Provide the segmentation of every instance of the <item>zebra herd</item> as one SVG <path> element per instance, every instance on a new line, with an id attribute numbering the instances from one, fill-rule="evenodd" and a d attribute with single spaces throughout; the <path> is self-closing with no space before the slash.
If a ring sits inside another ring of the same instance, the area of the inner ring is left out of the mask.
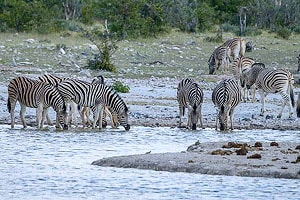
<path id="1" fill-rule="evenodd" d="M 99 123 L 99 128 L 102 128 L 103 110 L 110 110 L 112 114 L 117 115 L 118 123 L 123 126 L 125 130 L 129 130 L 130 126 L 128 123 L 128 107 L 120 96 L 110 87 L 104 84 L 94 83 L 90 83 L 74 79 L 57 77 L 46 73 L 37 80 L 33 80 L 25 77 L 17 77 L 11 80 L 8 86 L 8 99 L 7 106 L 11 116 L 11 128 L 14 128 L 14 112 L 17 100 L 21 106 L 20 116 L 24 128 L 28 127 L 23 116 L 27 107 L 36 108 L 36 117 L 38 128 L 42 128 L 46 117 L 49 119 L 48 114 L 48 110 L 50 106 L 53 107 L 56 112 L 56 128 L 68 129 L 72 116 L 76 111 L 78 107 L 90 108 L 92 111 L 94 120 L 92 126 L 94 129 Z M 72 108 L 71 111 L 68 115 L 68 107 Z M 84 117 L 84 113 L 82 113 L 81 117 Z"/>
<path id="2" fill-rule="evenodd" d="M 245 56 L 246 44 L 244 39 L 240 38 L 235 38 L 226 41 L 226 42 L 214 50 L 208 61 L 209 70 L 209 74 L 216 74 L 216 73 L 222 65 L 221 73 L 228 72 L 231 57 L 233 57 L 232 68 L 233 78 L 228 78 L 223 80 L 217 84 L 212 93 L 212 100 L 217 110 L 216 125 L 216 129 L 225 130 L 227 129 L 228 117 L 230 118 L 230 128 L 233 129 L 233 116 L 235 108 L 243 99 L 245 103 L 249 99 L 247 90 L 252 89 L 252 102 L 255 102 L 255 92 L 257 88 L 261 98 L 262 105 L 260 115 L 263 116 L 265 112 L 265 97 L 270 93 L 279 93 L 283 99 L 282 106 L 277 117 L 281 118 L 285 106 L 288 106 L 289 116 L 291 118 L 293 114 L 292 107 L 295 107 L 295 101 L 293 88 L 294 78 L 291 72 L 286 69 L 274 69 L 268 68 L 262 63 L 257 62 L 253 59 Z M 181 127 L 181 116 L 184 111 L 183 107 L 188 108 L 188 128 L 195 129 L 198 117 L 200 120 L 200 126 L 203 127 L 201 113 L 201 106 L 203 102 L 203 93 L 201 89 L 197 89 L 198 93 L 190 84 L 197 84 L 189 79 L 183 79 L 178 86 L 177 99 L 179 104 L 180 118 L 179 124 Z M 300 93 L 298 99 L 296 113 L 297 111 L 297 117 L 300 117 Z M 200 98 L 197 105 L 195 101 L 196 98 Z M 199 112 L 195 114 L 189 114 L 192 112 Z M 199 108 L 194 109 L 199 103 Z M 183 88 L 182 84 L 188 85 Z M 300 61 L 300 55 L 298 59 Z"/>
<path id="3" fill-rule="evenodd" d="M 76 111 L 80 110 L 83 127 L 85 127 L 85 116 L 93 129 L 97 127 L 101 128 L 106 126 L 105 115 L 109 115 L 112 123 L 112 128 L 121 125 L 127 130 L 131 128 L 128 122 L 128 107 L 121 97 L 110 87 L 104 84 L 104 78 L 100 76 L 93 80 L 91 83 L 79 80 L 54 76 L 49 74 L 46 74 L 35 80 L 24 77 L 17 77 L 11 80 L 8 86 L 8 100 L 7 105 L 11 120 L 11 128 L 14 128 L 14 112 L 17 100 L 21 106 L 20 116 L 24 128 L 27 127 L 24 116 L 26 107 L 36 108 L 36 120 L 38 128 L 43 128 L 44 121 L 47 117 L 48 124 L 52 124 L 47 112 L 50 106 L 56 111 L 56 128 L 68 129 L 72 120 L 77 125 L 77 120 Z M 290 118 L 293 113 L 292 109 L 295 105 L 294 90 L 293 92 L 294 76 L 286 69 L 274 69 L 268 68 L 262 63 L 256 62 L 254 59 L 244 56 L 246 47 L 244 39 L 240 38 L 235 38 L 225 42 L 224 44 L 214 50 L 208 61 L 210 74 L 215 74 L 223 64 L 223 72 L 228 71 L 231 57 L 234 58 L 232 65 L 233 77 L 225 79 L 219 82 L 212 92 L 212 100 L 217 110 L 216 125 L 216 129 L 226 130 L 230 120 L 230 128 L 233 129 L 233 117 L 235 108 L 242 100 L 245 102 L 249 100 L 248 91 L 252 88 L 252 102 L 255 102 L 255 92 L 257 88 L 261 98 L 262 105 L 260 115 L 263 116 L 265 112 L 265 98 L 268 93 L 279 93 L 282 97 L 283 101 L 282 106 L 277 117 L 281 118 L 285 106 L 288 106 Z M 188 113 L 188 117 L 187 128 L 195 130 L 200 119 L 200 127 L 203 128 L 202 116 L 203 92 L 200 85 L 191 78 L 185 78 L 180 81 L 177 88 L 177 99 L 179 106 L 179 128 L 182 124 L 182 117 L 187 107 Z M 300 117 L 300 94 L 297 103 L 297 117 Z M 91 110 L 93 114 L 93 122 L 89 118 L 89 111 Z"/>

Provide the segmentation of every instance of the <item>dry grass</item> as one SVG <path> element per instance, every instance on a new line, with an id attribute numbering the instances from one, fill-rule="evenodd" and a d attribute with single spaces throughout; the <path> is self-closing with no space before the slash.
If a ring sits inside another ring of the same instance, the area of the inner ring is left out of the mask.
<path id="1" fill-rule="evenodd" d="M 212 36 L 212 34 L 188 34 L 174 31 L 169 34 L 158 38 L 144 39 L 138 39 L 134 41 L 122 41 L 118 43 L 119 48 L 113 56 L 113 61 L 119 72 L 115 74 L 107 72 L 102 72 L 92 71 L 85 68 L 88 58 L 92 57 L 93 48 L 90 42 L 76 34 L 71 34 L 63 36 L 56 34 L 49 35 L 19 34 L 0 34 L 0 49 L 1 53 L 0 62 L 1 73 L 0 77 L 0 81 L 5 82 L 13 76 L 23 74 L 35 76 L 46 72 L 51 73 L 60 73 L 65 76 L 80 76 L 89 78 L 99 73 L 103 74 L 106 78 L 125 78 L 142 79 L 152 77 L 169 77 L 173 78 L 190 77 L 197 79 L 195 80 L 215 81 L 217 77 L 208 76 L 208 68 L 207 61 L 214 48 L 221 44 L 205 42 L 203 39 L 208 36 Z M 289 40 L 278 39 L 275 35 L 264 32 L 262 35 L 254 37 L 246 37 L 247 41 L 251 40 L 256 46 L 256 50 L 245 55 L 267 64 L 265 65 L 280 68 L 287 68 L 296 74 L 297 64 L 296 56 L 300 53 L 300 35 L 292 35 Z M 58 46 L 65 46 L 66 54 L 60 55 Z M 223 37 L 226 40 L 235 36 L 229 33 L 225 33 Z M 14 56 L 17 63 L 17 67 L 12 67 L 12 60 Z M 35 41 L 31 43 L 27 41 L 31 38 Z"/>

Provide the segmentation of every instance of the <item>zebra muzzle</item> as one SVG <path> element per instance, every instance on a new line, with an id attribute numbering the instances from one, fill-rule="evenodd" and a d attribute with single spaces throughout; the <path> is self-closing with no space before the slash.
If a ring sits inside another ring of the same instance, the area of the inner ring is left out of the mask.
<path id="1" fill-rule="evenodd" d="M 69 125 L 65 124 L 64 123 L 63 130 L 68 130 L 68 126 Z"/>
<path id="2" fill-rule="evenodd" d="M 128 123 L 125 127 L 125 130 L 128 131 L 130 130 L 130 125 Z"/>
<path id="3" fill-rule="evenodd" d="M 196 124 L 193 124 L 192 126 L 192 130 L 196 130 Z"/>

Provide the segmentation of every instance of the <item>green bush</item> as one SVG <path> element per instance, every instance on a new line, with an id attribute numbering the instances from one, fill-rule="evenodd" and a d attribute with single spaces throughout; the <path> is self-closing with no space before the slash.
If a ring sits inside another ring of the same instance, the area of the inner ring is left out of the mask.
<path id="1" fill-rule="evenodd" d="M 279 29 L 276 33 L 277 33 L 277 37 L 278 36 L 281 38 L 288 40 L 291 35 L 291 31 L 289 29 L 285 28 L 283 28 Z"/>
<path id="2" fill-rule="evenodd" d="M 113 88 L 116 92 L 125 93 L 129 93 L 130 89 L 131 88 L 127 85 L 125 85 L 119 81 L 117 81 L 113 84 L 112 88 L 113 86 Z"/>

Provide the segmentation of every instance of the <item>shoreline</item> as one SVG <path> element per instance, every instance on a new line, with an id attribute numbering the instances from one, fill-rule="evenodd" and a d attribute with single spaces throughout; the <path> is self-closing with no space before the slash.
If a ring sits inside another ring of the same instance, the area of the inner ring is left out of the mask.
<path id="1" fill-rule="evenodd" d="M 104 158 L 92 162 L 93 165 L 104 167 L 131 168 L 150 170 L 160 171 L 177 172 L 196 173 L 212 175 L 238 176 L 253 177 L 278 178 L 293 179 L 300 179 L 300 155 L 299 157 L 300 149 L 299 144 L 290 142 L 277 143 L 278 146 L 271 146 L 270 143 L 263 142 L 261 147 L 257 147 L 249 144 L 245 145 L 247 153 L 239 153 L 243 147 L 233 147 L 227 146 L 235 142 L 228 142 L 227 144 L 223 142 L 214 142 L 202 143 L 196 142 L 196 143 L 188 147 L 187 151 L 185 151 L 174 153 L 160 153 L 150 154 L 152 153 L 119 156 Z M 234 144 L 241 145 L 236 143 Z"/>

